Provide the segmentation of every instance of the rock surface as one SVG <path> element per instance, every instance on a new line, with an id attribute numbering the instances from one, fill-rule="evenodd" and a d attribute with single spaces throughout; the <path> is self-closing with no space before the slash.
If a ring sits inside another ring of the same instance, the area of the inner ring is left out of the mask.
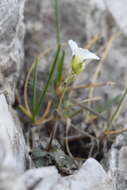
<path id="1" fill-rule="evenodd" d="M 104 190 L 114 190 L 113 188 L 112 179 L 110 179 L 100 164 L 95 160 L 91 158 L 89 159 L 88 159 L 78 171 L 72 175 L 67 177 L 62 177 L 58 174 L 57 170 L 53 167 L 49 167 L 37 169 L 29 170 L 31 171 L 26 172 L 21 179 L 22 181 L 22 178 L 25 183 L 27 187 L 27 188 L 33 186 L 35 190 L 39 190 L 43 189 L 48 190 L 60 190 L 58 189 L 67 190 L 88 190 L 92 189 L 99 190 L 103 189 Z M 31 178 L 32 180 L 29 179 Z"/>
<path id="2" fill-rule="evenodd" d="M 26 150 L 25 143 L 20 123 L 17 118 L 15 121 L 11 113 L 15 114 L 17 113 L 13 113 L 12 111 L 10 108 L 10 111 L 4 95 L 0 95 L 0 139 L 1 143 L 0 144 L 1 148 L 0 155 L 1 163 L 0 168 L 10 167 L 14 167 L 17 171 L 22 172 L 25 170 L 25 158 Z M 16 116 L 18 117 L 17 114 Z"/>
<path id="3" fill-rule="evenodd" d="M 121 29 L 125 34 L 126 36 L 127 34 L 127 22 L 126 18 L 127 6 L 127 0 L 119 1 L 116 2 L 115 0 L 105 0 L 105 4 L 106 4 L 109 10 L 113 16 L 115 18 L 116 22 Z"/>
<path id="4" fill-rule="evenodd" d="M 127 164 L 126 166 L 127 160 L 127 134 L 125 133 L 126 134 L 121 134 L 117 136 L 115 141 L 110 151 L 108 163 L 109 163 L 109 169 L 110 173 L 114 174 L 113 175 L 113 178 L 115 186 L 116 189 L 119 190 L 126 189 L 127 187 L 126 181 L 127 173 Z"/>
<path id="5" fill-rule="evenodd" d="M 18 118 L 16 111 L 14 111 L 11 105 L 14 103 L 15 99 L 16 87 L 19 75 L 23 64 L 24 50 L 23 44 L 24 34 L 23 14 L 24 6 L 24 0 L 0 0 L 0 189 L 8 190 L 9 189 L 19 189 L 21 188 L 15 188 L 14 182 L 19 175 L 25 171 L 26 165 L 26 147 L 21 124 Z"/>
<path id="6" fill-rule="evenodd" d="M 0 90 L 2 91 L 6 91 L 9 103 L 11 104 L 14 102 L 15 94 L 15 89 L 18 78 L 19 77 L 23 62 L 24 53 L 23 49 L 24 49 L 23 45 L 24 31 L 23 16 L 24 4 L 24 0 L 18 0 L 20 1 L 12 0 L 0 0 Z"/>
<path id="7" fill-rule="evenodd" d="M 57 169 L 56 168 L 52 166 L 48 167 L 44 167 L 36 169 L 32 169 L 26 172 L 22 175 L 17 178 L 15 178 L 15 184 L 10 184 L 10 189 L 13 190 L 19 189 L 26 190 L 32 189 L 35 190 L 60 190 L 58 189 L 67 190 L 89 190 L 93 189 L 98 190 L 115 190 L 113 187 L 113 179 L 109 176 L 106 173 L 100 164 L 95 160 L 91 158 L 85 162 L 79 170 L 72 175 L 67 177 L 61 177 L 58 173 Z"/>

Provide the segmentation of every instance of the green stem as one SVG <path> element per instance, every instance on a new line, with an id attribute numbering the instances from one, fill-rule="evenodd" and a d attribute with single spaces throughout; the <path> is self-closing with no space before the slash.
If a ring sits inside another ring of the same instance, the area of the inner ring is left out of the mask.
<path id="1" fill-rule="evenodd" d="M 33 73 L 33 79 L 32 92 L 32 108 L 33 122 L 35 119 L 35 114 L 34 114 L 36 103 L 36 92 L 37 78 L 37 66 L 39 62 L 38 58 L 36 58 L 36 60 Z"/>
<path id="2" fill-rule="evenodd" d="M 59 16 L 59 11 L 58 4 L 58 0 L 55 0 L 54 5 L 55 15 L 55 19 L 56 31 L 56 35 L 57 45 L 61 44 L 60 43 L 60 29 Z"/>
<path id="3" fill-rule="evenodd" d="M 69 84 L 70 86 L 70 81 L 71 83 L 74 79 L 74 75 L 72 72 L 68 77 L 65 82 L 66 82 L 65 87 L 64 87 L 62 95 L 59 102 L 57 110 L 59 111 L 62 103 L 65 95 L 67 91 Z"/>

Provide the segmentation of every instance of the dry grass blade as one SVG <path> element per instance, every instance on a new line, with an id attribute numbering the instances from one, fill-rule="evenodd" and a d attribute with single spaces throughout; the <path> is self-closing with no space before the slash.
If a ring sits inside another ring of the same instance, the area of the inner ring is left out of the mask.
<path id="1" fill-rule="evenodd" d="M 116 135 L 120 134 L 124 132 L 127 132 L 127 128 L 123 128 L 125 129 L 113 130 L 115 131 L 111 130 L 105 131 L 104 134 L 109 136 L 110 135 Z"/>
<path id="2" fill-rule="evenodd" d="M 32 115 L 24 106 L 20 105 L 19 106 L 20 110 L 29 118 L 32 120 Z"/>
<path id="3" fill-rule="evenodd" d="M 38 122 L 39 124 L 43 123 L 43 120 L 45 120 L 49 113 L 51 108 L 52 102 L 51 100 L 49 101 L 44 113 L 40 119 L 35 121 L 36 125 Z"/>
<path id="4" fill-rule="evenodd" d="M 48 118 L 42 120 L 44 121 L 40 120 L 42 121 L 38 120 L 33 123 L 33 125 L 34 125 L 38 126 L 36 125 L 42 125 L 55 119 L 53 118 L 55 117 L 51 116 Z"/>
<path id="5" fill-rule="evenodd" d="M 84 85 L 73 87 L 68 90 L 74 90 L 82 88 L 92 88 L 106 86 L 111 86 L 115 85 L 115 83 L 111 81 L 107 81 L 109 82 L 101 83 L 91 83 Z"/>
<path id="6" fill-rule="evenodd" d="M 88 98 L 84 100 L 83 100 L 79 103 L 86 103 L 90 101 L 97 101 L 102 100 L 102 97 L 97 96 L 99 97 Z"/>
<path id="7" fill-rule="evenodd" d="M 74 100 L 71 100 L 72 103 L 82 108 L 83 109 L 84 109 L 90 112 L 98 117 L 106 122 L 110 123 L 109 122 L 109 120 L 102 116 L 102 115 L 95 111 L 91 108 L 86 106 L 79 103 Z"/>
<path id="8" fill-rule="evenodd" d="M 72 124 L 71 123 L 71 127 L 77 131 L 81 134 L 95 140 L 96 140 L 98 139 L 94 136 L 93 136 L 89 133 L 85 131 L 83 131 L 76 127 Z"/>
<path id="9" fill-rule="evenodd" d="M 56 122 L 53 128 L 52 132 L 50 136 L 50 140 L 48 145 L 46 149 L 48 151 L 50 151 L 52 144 L 52 142 L 55 136 L 58 126 L 58 122 Z"/>
<path id="10" fill-rule="evenodd" d="M 98 34 L 92 38 L 88 43 L 87 46 L 86 44 L 84 48 L 89 49 L 95 44 L 96 44 L 96 43 L 100 38 L 101 37 L 100 34 Z"/>
<path id="11" fill-rule="evenodd" d="M 48 115 L 51 108 L 52 102 L 52 101 L 51 99 L 48 103 L 47 107 L 42 117 L 42 118 L 46 118 Z M 40 117 L 40 119 L 41 119 L 41 118 Z"/>
<path id="12" fill-rule="evenodd" d="M 73 160 L 76 167 L 78 167 L 78 165 L 75 159 L 70 151 L 69 145 L 68 142 L 68 135 L 71 124 L 71 120 L 68 118 L 66 121 L 66 135 L 65 142 L 66 150 L 68 154 Z"/>
<path id="13" fill-rule="evenodd" d="M 98 101 L 102 99 L 102 97 L 94 97 L 91 99 L 87 99 L 83 100 L 80 102 L 79 103 L 81 104 L 86 103 L 90 101 L 95 101 L 93 102 Z M 74 112 L 74 113 L 69 116 L 71 118 L 75 117 L 76 115 L 83 111 L 82 107 L 81 109 L 78 110 Z"/>

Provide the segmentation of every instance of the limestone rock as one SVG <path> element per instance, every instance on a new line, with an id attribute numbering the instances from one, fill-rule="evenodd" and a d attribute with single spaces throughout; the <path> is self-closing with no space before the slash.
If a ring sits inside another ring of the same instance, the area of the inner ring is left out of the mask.
<path id="1" fill-rule="evenodd" d="M 116 189 L 119 190 L 127 189 L 126 179 L 127 177 L 127 164 L 126 166 L 127 160 L 127 143 L 126 138 L 127 140 L 127 134 L 125 133 L 117 136 L 116 140 L 112 146 L 111 151 L 110 149 L 109 159 L 107 160 L 109 164 L 109 172 L 112 176 L 114 183 Z"/>
<path id="2" fill-rule="evenodd" d="M 18 78 L 22 67 L 24 54 L 23 49 L 24 28 L 23 20 L 24 0 L 18 0 L 20 1 L 14 0 L 0 0 L 0 90 L 5 91 L 8 95 L 9 102 L 12 103 L 14 102 L 15 89 Z"/>
<path id="3" fill-rule="evenodd" d="M 126 18 L 127 8 L 127 0 L 118 1 L 112 0 L 105 0 L 105 4 L 106 4 L 109 10 L 113 16 L 115 18 L 116 22 L 121 29 L 124 34 L 127 35 L 127 22 Z"/>
<path id="4" fill-rule="evenodd" d="M 34 190 L 59 190 L 59 189 L 66 190 L 89 190 L 93 189 L 98 190 L 116 190 L 114 189 L 113 188 L 112 179 L 109 177 L 108 176 L 100 164 L 95 160 L 91 158 L 87 160 L 79 170 L 72 175 L 71 176 L 63 177 L 60 176 L 55 168 L 56 167 L 45 167 L 37 169 L 33 169 L 28 171 L 21 177 L 21 182 L 22 180 L 26 187 L 27 188 L 31 188 L 32 186 Z"/>
<path id="5" fill-rule="evenodd" d="M 9 107 L 7 103 L 4 95 L 0 95 L 0 151 L 0 169 L 9 168 L 14 168 L 16 171 L 21 173 L 22 172 L 25 170 L 25 158 L 26 150 L 25 143 L 21 127 L 21 125 L 18 119 L 16 120 L 15 121 L 11 113 L 11 110 L 9 110 Z"/>

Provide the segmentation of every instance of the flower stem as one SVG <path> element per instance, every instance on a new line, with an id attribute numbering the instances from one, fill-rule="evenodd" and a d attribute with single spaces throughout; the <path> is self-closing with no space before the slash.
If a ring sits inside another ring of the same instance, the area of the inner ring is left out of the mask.
<path id="1" fill-rule="evenodd" d="M 75 75 L 71 72 L 65 82 L 66 82 L 65 85 L 64 90 L 63 88 L 63 92 L 60 98 L 59 104 L 58 105 L 57 110 L 60 111 L 60 108 L 63 101 L 65 95 L 67 91 L 71 81 L 72 82 L 73 82 Z"/>

